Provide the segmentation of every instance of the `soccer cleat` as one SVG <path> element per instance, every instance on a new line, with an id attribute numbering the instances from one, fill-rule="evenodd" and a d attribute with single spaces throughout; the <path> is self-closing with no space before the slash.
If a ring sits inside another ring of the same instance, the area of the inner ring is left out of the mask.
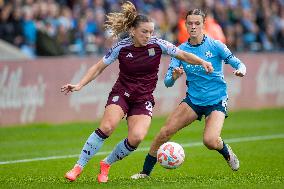
<path id="1" fill-rule="evenodd" d="M 98 176 L 98 182 L 101 183 L 106 183 L 108 180 L 108 175 L 110 167 L 110 165 L 103 161 L 100 161 L 100 174 Z"/>
<path id="2" fill-rule="evenodd" d="M 227 146 L 229 153 L 229 159 L 227 161 L 228 164 L 233 171 L 237 171 L 239 168 L 240 167 L 238 158 L 237 157 L 234 153 L 231 148 L 228 144 L 225 145 Z"/>
<path id="3" fill-rule="evenodd" d="M 134 180 L 141 179 L 150 178 L 148 177 L 150 176 L 142 172 L 135 174 L 131 176 L 131 179 L 136 179 Z"/>
<path id="4" fill-rule="evenodd" d="M 65 178 L 69 180 L 70 181 L 74 181 L 78 178 L 81 173 L 83 169 L 80 165 L 76 164 L 72 169 L 65 174 Z"/>

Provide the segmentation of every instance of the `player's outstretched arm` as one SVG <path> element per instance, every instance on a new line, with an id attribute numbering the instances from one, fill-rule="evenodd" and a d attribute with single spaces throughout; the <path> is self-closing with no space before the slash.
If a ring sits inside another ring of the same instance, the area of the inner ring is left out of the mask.
<path id="1" fill-rule="evenodd" d="M 239 77 L 242 77 L 246 75 L 246 68 L 245 64 L 241 62 L 241 60 L 231 54 L 229 57 L 229 60 L 227 57 L 227 63 L 231 65 L 232 67 L 236 69 L 233 73 L 234 74 Z"/>
<path id="2" fill-rule="evenodd" d="M 215 40 L 214 42 L 216 49 L 216 50 L 220 56 L 224 61 L 226 64 L 230 64 L 234 69 L 236 69 L 233 73 L 237 76 L 242 77 L 246 75 L 246 67 L 244 63 L 242 63 L 242 61 L 235 56 L 233 54 L 228 48 L 227 46 L 218 40 Z"/>
<path id="3" fill-rule="evenodd" d="M 177 55 L 176 58 L 177 58 L 188 63 L 189 64 L 202 65 L 208 74 L 209 73 L 213 72 L 213 67 L 211 63 L 206 61 L 191 53 L 186 52 L 182 50 L 179 50 Z"/>
<path id="4" fill-rule="evenodd" d="M 62 86 L 60 91 L 65 93 L 65 95 L 69 93 L 70 92 L 79 91 L 82 87 L 86 85 L 91 81 L 95 79 L 108 65 L 103 62 L 103 59 L 100 60 L 100 61 L 92 66 L 83 77 L 79 83 L 77 84 L 67 84 Z"/>

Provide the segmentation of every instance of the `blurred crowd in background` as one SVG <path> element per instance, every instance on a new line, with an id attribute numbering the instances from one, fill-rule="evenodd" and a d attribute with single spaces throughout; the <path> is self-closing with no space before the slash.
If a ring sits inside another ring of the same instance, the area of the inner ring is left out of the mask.
<path id="1" fill-rule="evenodd" d="M 42 56 L 54 56 L 75 54 L 81 56 L 105 53 L 117 39 L 111 38 L 111 32 L 104 29 L 104 22 L 106 18 L 106 14 L 110 12 L 120 11 L 120 6 L 123 1 L 115 0 L 0 0 L 0 38 L 18 47 L 26 54 L 31 57 Z M 140 13 L 148 15 L 154 20 L 156 29 L 155 35 L 172 42 L 177 45 L 187 40 L 188 36 L 184 23 L 184 19 L 187 12 L 193 8 L 200 8 L 208 15 L 205 27 L 206 33 L 211 36 L 224 42 L 231 50 L 236 52 L 251 51 L 255 52 L 270 51 L 284 51 L 284 0 L 130 0 L 137 8 Z"/>

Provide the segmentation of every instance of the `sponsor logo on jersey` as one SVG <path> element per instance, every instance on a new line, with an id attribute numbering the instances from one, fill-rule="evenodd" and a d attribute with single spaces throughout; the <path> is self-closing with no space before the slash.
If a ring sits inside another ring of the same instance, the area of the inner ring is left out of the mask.
<path id="1" fill-rule="evenodd" d="M 149 56 L 154 56 L 155 54 L 155 49 L 153 48 L 149 48 L 151 49 L 148 49 Z"/>
<path id="2" fill-rule="evenodd" d="M 126 57 L 129 58 L 133 58 L 133 57 L 132 53 L 128 53 Z"/>

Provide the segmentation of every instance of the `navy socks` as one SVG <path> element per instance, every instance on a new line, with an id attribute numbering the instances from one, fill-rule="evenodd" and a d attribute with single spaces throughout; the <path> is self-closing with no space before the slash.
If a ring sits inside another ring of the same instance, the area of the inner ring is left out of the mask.
<path id="1" fill-rule="evenodd" d="M 149 154 L 147 154 L 147 155 L 144 162 L 143 169 L 142 173 L 149 175 L 150 175 L 150 174 L 152 171 L 157 161 L 157 158 L 153 156 L 152 156 Z"/>

